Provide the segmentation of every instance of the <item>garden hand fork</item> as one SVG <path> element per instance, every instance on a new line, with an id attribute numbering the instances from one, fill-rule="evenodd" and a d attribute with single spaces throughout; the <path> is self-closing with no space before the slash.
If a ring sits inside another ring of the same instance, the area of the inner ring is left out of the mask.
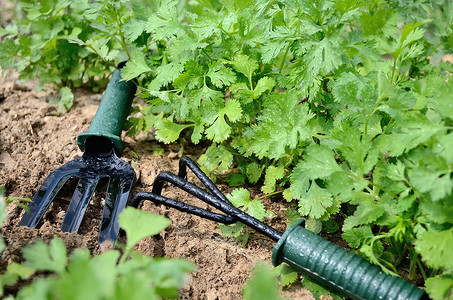
<path id="1" fill-rule="evenodd" d="M 60 229 L 65 232 L 77 232 L 80 226 L 90 201 L 97 185 L 102 178 L 109 178 L 98 239 L 99 245 L 107 240 L 116 241 L 119 231 L 118 216 L 125 207 L 135 178 L 135 173 L 132 167 L 116 155 L 123 152 L 124 146 L 120 137 L 123 125 L 129 113 L 136 89 L 135 85 L 131 82 L 122 81 L 120 69 L 125 63 L 121 63 L 114 72 L 107 87 L 97 111 L 87 132 L 78 135 L 77 142 L 80 149 L 85 152 L 82 156 L 66 163 L 50 174 L 45 180 L 34 196 L 29 207 L 30 211 L 25 213 L 18 225 L 36 228 L 51 203 L 59 191 L 69 178 L 78 176 L 79 180 L 71 200 Z"/>

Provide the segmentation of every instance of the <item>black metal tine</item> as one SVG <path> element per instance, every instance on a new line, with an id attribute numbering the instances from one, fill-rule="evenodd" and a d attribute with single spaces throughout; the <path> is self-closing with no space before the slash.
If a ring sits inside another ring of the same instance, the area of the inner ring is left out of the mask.
<path id="1" fill-rule="evenodd" d="M 223 201 L 229 203 L 231 203 L 226 197 L 210 179 L 199 167 L 199 166 L 188 157 L 185 156 L 180 159 L 179 163 L 179 167 L 178 176 L 185 178 L 187 177 L 187 168 L 189 168 L 194 174 L 204 185 L 209 191 Z"/>
<path id="2" fill-rule="evenodd" d="M 177 175 L 167 172 L 163 172 L 156 177 L 155 182 L 169 182 L 180 188 L 190 194 L 209 204 L 227 214 L 225 217 L 235 221 L 239 221 L 249 226 L 257 231 L 274 240 L 277 241 L 282 237 L 282 233 L 267 225 L 230 204 L 225 202 L 214 195 L 196 186 Z M 153 197 L 147 198 L 147 193 L 137 193 L 132 200 L 132 206 L 138 207 L 139 202 L 146 199 L 153 201 Z M 174 206 L 174 208 L 179 209 L 179 206 Z M 153 189 L 152 194 L 156 194 Z M 188 212 L 191 213 L 190 209 Z"/>
<path id="3" fill-rule="evenodd" d="M 230 207 L 231 203 L 225 201 L 221 198 L 215 195 L 213 195 L 202 189 L 194 185 L 183 178 L 179 176 L 169 172 L 161 172 L 156 178 L 154 182 L 153 187 L 152 193 L 159 195 L 161 194 L 162 188 L 164 182 L 168 182 L 173 184 L 178 187 L 190 194 L 196 197 L 222 211 L 226 212 L 218 207 L 220 204 L 224 204 L 224 207 Z M 231 224 L 236 222 L 237 218 L 233 215 L 225 215 L 224 223 Z M 132 202 L 132 206 L 136 203 Z"/>
<path id="4" fill-rule="evenodd" d="M 169 198 L 163 196 L 148 192 L 137 193 L 134 197 L 134 204 L 138 205 L 143 200 L 149 200 L 156 204 L 161 204 L 170 207 L 174 208 L 182 212 L 187 212 L 200 217 L 208 219 L 213 221 L 222 223 L 227 224 L 232 224 L 236 222 L 236 219 L 232 218 L 229 216 L 211 212 L 196 206 L 191 205 Z"/>
<path id="5" fill-rule="evenodd" d="M 84 216 L 89 203 L 93 195 L 100 178 L 92 178 L 88 179 L 83 177 L 80 178 L 71 200 L 66 212 L 61 228 L 62 232 L 71 232 L 69 233 L 77 232 L 79 228 Z"/>
<path id="6" fill-rule="evenodd" d="M 26 226 L 32 228 L 36 228 L 42 218 L 53 200 L 60 190 L 70 177 L 76 176 L 80 168 L 77 168 L 78 162 L 70 161 L 48 175 L 37 192 L 35 194 L 32 199 L 32 203 L 30 203 L 29 208 L 30 213 L 26 212 L 24 214 L 18 225 L 19 226 Z"/>
<path id="7" fill-rule="evenodd" d="M 195 196 L 201 200 L 207 203 L 225 213 L 226 213 L 225 219 L 229 221 L 239 221 L 245 224 L 276 241 L 280 239 L 282 233 L 267 225 L 235 207 L 230 203 L 225 202 L 218 197 L 209 193 L 206 191 L 196 186 L 179 176 L 168 172 L 163 172 L 158 175 L 155 180 L 155 184 L 158 183 L 162 186 L 162 182 L 169 182 L 180 188 L 190 194 Z M 132 205 L 137 207 L 141 200 L 147 199 L 153 201 L 153 196 L 148 198 L 149 194 L 143 193 L 138 193 L 132 200 Z M 182 207 L 178 205 L 171 206 L 179 210 Z M 153 189 L 152 194 L 157 194 Z M 192 213 L 189 206 L 188 212 Z M 195 211 L 194 214 L 198 215 Z"/>
<path id="8" fill-rule="evenodd" d="M 106 240 L 114 241 L 117 239 L 120 229 L 118 222 L 117 222 L 119 214 L 123 211 L 126 206 L 132 186 L 134 173 L 130 176 L 115 176 L 110 178 L 107 189 L 103 211 L 100 230 L 98 239 L 98 243 L 101 244 Z M 129 178 L 126 181 L 125 178 Z"/>

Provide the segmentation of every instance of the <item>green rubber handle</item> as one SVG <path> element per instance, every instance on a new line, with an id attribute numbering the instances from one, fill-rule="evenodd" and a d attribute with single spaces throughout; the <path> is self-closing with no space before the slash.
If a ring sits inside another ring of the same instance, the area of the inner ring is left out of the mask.
<path id="1" fill-rule="evenodd" d="M 272 264 L 276 266 L 284 262 L 308 276 L 318 283 L 353 299 L 429 299 L 425 292 L 400 278 L 386 274 L 378 267 L 360 257 L 337 246 L 306 229 L 302 226 L 305 219 L 301 219 L 288 228 L 275 246 L 272 255 Z"/>
<path id="2" fill-rule="evenodd" d="M 121 139 L 121 133 L 125 122 L 130 111 L 130 109 L 136 90 L 136 85 L 130 81 L 121 81 L 121 73 L 119 70 L 124 64 L 122 62 L 114 72 L 105 91 L 100 104 L 87 132 L 79 134 L 77 140 L 77 144 L 82 151 L 85 151 L 85 142 L 87 138 L 95 136 L 96 137 L 105 137 L 111 140 L 117 153 L 121 154 L 124 149 L 123 143 Z"/>

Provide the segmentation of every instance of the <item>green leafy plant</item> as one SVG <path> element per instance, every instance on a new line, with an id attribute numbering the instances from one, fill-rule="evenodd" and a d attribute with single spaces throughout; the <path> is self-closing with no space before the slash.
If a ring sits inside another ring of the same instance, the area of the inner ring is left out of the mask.
<path id="1" fill-rule="evenodd" d="M 64 112 L 68 111 L 72 108 L 74 96 L 70 88 L 66 87 L 62 87 L 60 90 L 60 97 L 58 98 L 51 98 L 50 101 L 51 102 L 57 105 L 59 111 Z"/>
<path id="2" fill-rule="evenodd" d="M 352 248 L 388 273 L 399 274 L 398 269 L 403 263 L 409 267 L 408 280 L 426 282 L 427 290 L 434 299 L 451 298 L 453 282 L 449 243 L 439 242 L 436 248 L 430 247 L 435 240 L 451 241 L 453 223 L 452 198 L 453 83 L 449 78 L 453 65 L 442 57 L 452 54 L 453 44 L 452 4 L 447 0 L 418 0 L 409 2 L 402 0 L 318 0 L 190 1 L 164 0 L 152 1 L 96 1 L 78 16 L 84 29 L 55 34 L 57 41 L 75 47 L 79 61 L 106 66 L 125 58 L 129 59 L 123 70 L 124 79 L 136 81 L 147 106 L 135 110 L 128 127 L 130 136 L 153 128 L 157 139 L 165 143 L 188 141 L 197 144 L 203 141 L 210 145 L 199 161 L 209 174 L 223 173 L 233 168 L 236 174 L 230 177 L 232 183 L 259 183 L 266 195 L 282 193 L 283 198 L 297 206 L 298 214 L 320 222 L 327 222 L 331 215 L 339 214 L 344 218 L 343 237 Z M 23 43 L 33 40 L 28 31 L 15 31 L 13 25 L 2 30 L 4 55 L 0 64 L 14 66 L 26 77 L 32 72 L 24 66 L 31 61 L 17 59 L 28 55 Z M 36 21 L 66 18 L 60 13 L 44 14 L 61 6 L 70 11 L 76 8 L 57 1 L 46 11 L 41 4 L 32 3 L 23 6 L 30 21 L 19 20 L 18 24 L 33 22 L 34 5 L 40 16 Z M 237 206 L 250 209 L 249 202 Z"/>
<path id="3" fill-rule="evenodd" d="M 71 88 L 86 85 L 98 90 L 107 83 L 109 73 L 113 70 L 114 62 L 103 54 L 101 49 L 95 48 L 99 43 L 94 45 L 87 43 L 83 48 L 73 41 L 81 38 L 87 41 L 93 41 L 100 37 L 101 32 L 91 26 L 93 15 L 88 13 L 92 7 L 89 0 L 68 1 L 64 0 L 52 0 L 50 1 L 16 1 L 15 6 L 15 22 L 0 29 L 0 50 L 3 54 L 0 60 L 0 66 L 4 69 L 12 67 L 18 71 L 20 79 L 27 80 L 38 78 L 39 82 L 38 88 L 42 88 L 47 83 L 52 83 L 59 89 L 66 87 Z M 62 100 L 60 104 L 65 110 L 70 108 L 72 100 L 68 100 L 72 94 L 69 90 L 62 89 L 60 93 Z M 114 42 L 104 41 L 112 47 L 119 47 Z"/>
<path id="4" fill-rule="evenodd" d="M 278 266 L 273 268 L 272 271 L 279 279 L 282 286 L 288 286 L 296 282 L 299 276 L 298 275 L 291 267 L 285 264 L 281 264 Z"/>
<path id="5" fill-rule="evenodd" d="M 253 271 L 250 279 L 244 288 L 243 293 L 244 300 L 261 299 L 272 300 L 276 300 L 283 299 L 279 293 L 277 276 L 276 278 L 272 268 L 268 266 L 263 263 L 258 263 Z"/>
<path id="6" fill-rule="evenodd" d="M 32 200 L 29 198 L 10 196 L 6 197 L 6 189 L 4 186 L 0 186 L 0 202 L 2 206 L 1 208 L 0 206 L 0 214 L 2 214 L 0 218 L 0 225 L 3 224 L 3 223 L 6 218 L 5 212 L 4 208 L 11 203 L 27 211 L 29 210 L 27 205 L 24 203 L 30 203 Z"/>
<path id="7" fill-rule="evenodd" d="M 187 273 L 194 271 L 194 264 L 181 259 L 154 258 L 133 252 L 133 246 L 143 238 L 157 234 L 169 225 L 171 221 L 161 216 L 151 214 L 131 208 L 126 208 L 120 216 L 120 226 L 126 231 L 127 241 L 123 252 L 116 250 L 109 250 L 92 258 L 88 249 L 76 249 L 69 256 L 62 240 L 55 237 L 48 245 L 41 241 L 23 248 L 23 256 L 25 260 L 24 264 L 13 263 L 8 266 L 6 272 L 0 276 L 0 287 L 15 284 L 20 280 L 24 280 L 33 276 L 37 276 L 30 284 L 21 288 L 15 297 L 8 295 L 9 299 L 145 299 L 178 298 L 178 289 L 185 285 Z M 3 289 L 0 289 L 0 294 L 3 294 Z"/>
<path id="8" fill-rule="evenodd" d="M 6 213 L 5 209 L 6 205 L 5 192 L 5 188 L 4 186 L 0 186 L 0 230 L 7 216 Z M 0 253 L 2 252 L 5 246 L 4 240 L 1 236 L 0 238 Z"/>
<path id="9" fill-rule="evenodd" d="M 315 299 L 323 299 L 327 297 L 329 297 L 336 300 L 344 299 L 344 298 L 328 290 L 327 290 L 323 287 L 312 281 L 308 278 L 304 278 L 302 282 L 302 283 L 306 289 L 307 288 L 312 294 Z"/>
<path id="10" fill-rule="evenodd" d="M 236 207 L 240 208 L 251 216 L 263 222 L 265 218 L 276 214 L 270 211 L 266 211 L 265 207 L 259 198 L 253 199 L 253 201 L 250 197 L 250 192 L 243 188 L 232 190 L 231 194 L 226 195 L 227 199 Z M 220 224 L 218 225 L 224 235 L 228 237 L 234 236 L 240 243 L 244 245 L 247 243 L 251 229 L 246 226 L 240 222 L 236 222 L 236 223 L 229 225 Z"/>

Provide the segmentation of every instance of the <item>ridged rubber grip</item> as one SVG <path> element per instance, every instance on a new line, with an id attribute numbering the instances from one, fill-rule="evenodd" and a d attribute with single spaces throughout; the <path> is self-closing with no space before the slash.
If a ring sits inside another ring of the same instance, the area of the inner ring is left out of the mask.
<path id="1" fill-rule="evenodd" d="M 86 139 L 93 136 L 100 137 L 106 137 L 112 141 L 117 153 L 121 154 L 124 149 L 124 146 L 121 139 L 121 133 L 125 122 L 130 111 L 130 109 L 136 90 L 135 84 L 129 81 L 121 81 L 121 73 L 119 70 L 124 64 L 122 62 L 114 72 L 105 91 L 100 104 L 87 132 L 79 134 L 77 140 L 77 144 L 82 151 L 85 151 L 85 143 Z"/>
<path id="2" fill-rule="evenodd" d="M 315 281 L 353 299 L 396 299 L 400 300 L 407 299 L 429 299 L 425 292 L 400 278 L 386 274 L 378 267 L 371 264 L 362 258 L 337 246 L 304 228 L 301 224 L 305 221 L 302 219 L 290 226 L 275 246 L 272 255 L 272 264 L 276 266 L 284 262 L 308 276 Z"/>

